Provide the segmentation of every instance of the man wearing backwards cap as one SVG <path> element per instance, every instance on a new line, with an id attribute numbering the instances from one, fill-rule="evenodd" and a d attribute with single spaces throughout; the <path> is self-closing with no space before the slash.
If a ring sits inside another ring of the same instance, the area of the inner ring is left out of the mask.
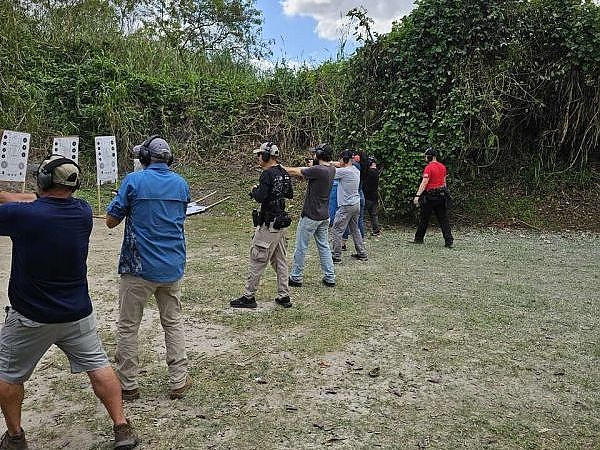
<path id="1" fill-rule="evenodd" d="M 72 193 L 80 186 L 80 168 L 75 162 L 59 155 L 53 155 L 42 162 L 37 172 L 38 194 L 23 194 L 14 202 L 0 206 L 0 235 L 10 236 L 13 244 L 11 274 L 8 289 L 10 304 L 0 336 L 0 403 L 8 430 L 2 438 L 0 449 L 28 449 L 21 423 L 21 410 L 24 394 L 24 384 L 45 352 L 54 344 L 68 356 L 72 373 L 87 372 L 95 393 L 105 406 L 114 424 L 115 449 L 131 449 L 137 445 L 138 438 L 124 415 L 119 382 L 109 362 L 98 335 L 95 316 L 88 290 L 86 262 L 92 225 L 92 209 L 85 201 L 73 198 Z"/>
<path id="2" fill-rule="evenodd" d="M 156 135 L 150 137 L 132 150 L 145 169 L 130 173 L 125 177 L 115 197 L 107 209 L 106 224 L 111 229 L 125 219 L 125 228 L 118 269 L 120 275 L 119 302 L 119 319 L 117 329 L 117 345 L 115 355 L 116 369 L 121 385 L 124 400 L 131 401 L 140 397 L 137 378 L 139 371 L 138 346 L 138 331 L 143 314 L 143 310 L 149 298 L 154 295 L 159 311 L 161 324 L 164 330 L 169 384 L 169 398 L 174 399 L 182 398 L 191 385 L 185 346 L 185 335 L 181 315 L 181 282 L 184 272 L 186 257 L 184 226 L 187 204 L 190 200 L 188 184 L 183 178 L 168 168 L 173 159 L 169 144 L 162 138 Z"/>
<path id="3" fill-rule="evenodd" d="M 289 218 L 285 212 L 285 198 L 293 199 L 293 189 L 289 174 L 278 164 L 279 150 L 273 142 L 265 142 L 257 149 L 253 151 L 262 170 L 258 185 L 253 186 L 249 196 L 261 205 L 260 214 L 253 218 L 255 231 L 250 252 L 249 271 L 244 294 L 238 298 L 230 301 L 230 306 L 234 308 L 257 308 L 255 296 L 261 276 L 270 261 L 277 274 L 277 296 L 274 302 L 286 308 L 292 306 L 289 295 L 288 276 L 288 269 L 286 255 L 287 235 L 286 228 L 291 224 Z"/>

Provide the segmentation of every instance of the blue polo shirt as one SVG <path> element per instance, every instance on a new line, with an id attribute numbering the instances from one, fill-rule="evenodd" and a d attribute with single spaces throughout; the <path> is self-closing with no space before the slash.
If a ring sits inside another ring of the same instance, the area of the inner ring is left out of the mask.
<path id="1" fill-rule="evenodd" d="M 8 288 L 8 296 L 12 307 L 24 316 L 37 322 L 46 323 L 62 323 L 76 321 L 88 316 L 92 311 L 92 304 L 89 296 L 87 278 L 87 260 L 90 234 L 92 229 L 92 209 L 84 200 L 72 198 L 66 199 L 43 197 L 29 203 L 8 203 L 0 206 L 0 235 L 9 236 L 13 242 L 11 272 Z"/>
<path id="2" fill-rule="evenodd" d="M 190 200 L 188 184 L 182 177 L 170 170 L 166 163 L 153 163 L 143 170 L 128 174 L 124 179 L 115 197 L 106 210 L 108 214 L 120 220 L 125 219 L 124 237 L 119 262 L 118 273 L 123 274 L 131 274 L 152 282 L 173 282 L 183 278 L 186 256 L 184 225 L 187 204 Z"/>

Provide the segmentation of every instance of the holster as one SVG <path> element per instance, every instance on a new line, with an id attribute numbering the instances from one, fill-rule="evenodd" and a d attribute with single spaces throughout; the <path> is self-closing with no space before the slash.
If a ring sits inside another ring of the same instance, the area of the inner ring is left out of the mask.
<path id="1" fill-rule="evenodd" d="M 260 225 L 261 225 L 260 214 L 258 210 L 253 208 L 252 215 L 253 226 L 256 227 Z"/>

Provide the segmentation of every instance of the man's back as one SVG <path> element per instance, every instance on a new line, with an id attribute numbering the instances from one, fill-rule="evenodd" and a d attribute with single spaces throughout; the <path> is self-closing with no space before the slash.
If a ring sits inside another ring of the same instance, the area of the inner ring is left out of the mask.
<path id="1" fill-rule="evenodd" d="M 163 282 L 171 282 L 180 279 L 183 275 L 185 263 L 185 246 L 184 225 L 186 206 L 190 199 L 188 185 L 184 179 L 168 169 L 165 163 L 157 163 L 149 166 L 142 171 L 131 173 L 125 177 L 119 193 L 108 207 L 108 214 L 120 219 L 126 217 L 124 238 L 119 265 L 119 273 L 136 275 L 150 281 Z"/>
<path id="2" fill-rule="evenodd" d="M 338 206 L 354 205 L 360 202 L 359 192 L 360 174 L 359 170 L 352 165 L 349 166 L 336 168 L 336 173 L 335 178 L 339 180 L 337 194 Z"/>
<path id="3" fill-rule="evenodd" d="M 332 166 L 320 164 L 314 166 L 308 167 L 301 170 L 302 175 L 307 179 L 308 184 L 303 206 L 302 215 L 317 221 L 328 219 L 329 215 L 328 207 L 329 203 L 329 195 L 335 174 L 335 168 Z"/>
<path id="4" fill-rule="evenodd" d="M 12 307 L 24 316 L 41 323 L 60 323 L 78 320 L 90 314 L 92 309 L 88 291 L 86 262 L 88 253 L 89 239 L 92 227 L 92 212 L 90 207 L 83 199 L 43 197 L 31 203 L 10 203 L 0 207 L 0 234 L 10 236 L 13 242 L 11 277 L 9 283 L 8 294 Z"/>

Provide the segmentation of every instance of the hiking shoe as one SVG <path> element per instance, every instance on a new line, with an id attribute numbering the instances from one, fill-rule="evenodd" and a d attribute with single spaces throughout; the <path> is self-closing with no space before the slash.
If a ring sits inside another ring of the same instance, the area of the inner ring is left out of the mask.
<path id="1" fill-rule="evenodd" d="M 289 278 L 288 281 L 288 285 L 292 287 L 301 287 L 303 283 L 299 281 L 296 281 L 291 278 Z"/>
<path id="2" fill-rule="evenodd" d="M 342 259 L 339 257 L 332 257 L 332 260 L 334 264 L 338 264 L 342 262 Z"/>
<path id="3" fill-rule="evenodd" d="M 281 306 L 285 308 L 288 308 L 292 306 L 292 304 L 289 296 L 284 296 L 286 297 L 279 297 L 275 299 L 275 302 Z"/>
<path id="4" fill-rule="evenodd" d="M 125 401 L 130 402 L 140 398 L 139 388 L 133 388 L 135 389 L 128 390 L 122 389 L 121 392 L 123 401 Z"/>
<path id="5" fill-rule="evenodd" d="M 360 261 L 366 261 L 368 260 L 368 256 L 366 254 L 362 254 L 354 253 L 356 254 L 352 254 L 351 257 Z"/>
<path id="6" fill-rule="evenodd" d="M 128 419 L 127 418 L 127 422 L 123 424 L 114 425 L 113 428 L 115 442 L 114 443 L 114 449 L 121 450 L 127 450 L 135 448 L 139 442 L 139 439 Z"/>
<path id="7" fill-rule="evenodd" d="M 322 280 L 322 284 L 327 287 L 335 287 L 336 283 L 331 281 L 329 281 L 324 278 Z"/>
<path id="8" fill-rule="evenodd" d="M 230 306 L 234 308 L 256 308 L 257 304 L 255 300 L 255 297 L 253 296 L 249 298 L 242 295 L 242 296 L 234 300 L 230 300 Z"/>
<path id="9" fill-rule="evenodd" d="M 29 448 L 26 441 L 25 434 L 21 427 L 21 433 L 17 436 L 10 436 L 7 430 L 2 437 L 0 444 L 0 450 L 28 450 Z"/>
<path id="10" fill-rule="evenodd" d="M 170 390 L 169 394 L 169 398 L 172 400 L 179 399 L 183 398 L 188 390 L 189 390 L 193 383 L 191 378 L 188 374 L 185 379 L 185 383 L 182 387 Z"/>

